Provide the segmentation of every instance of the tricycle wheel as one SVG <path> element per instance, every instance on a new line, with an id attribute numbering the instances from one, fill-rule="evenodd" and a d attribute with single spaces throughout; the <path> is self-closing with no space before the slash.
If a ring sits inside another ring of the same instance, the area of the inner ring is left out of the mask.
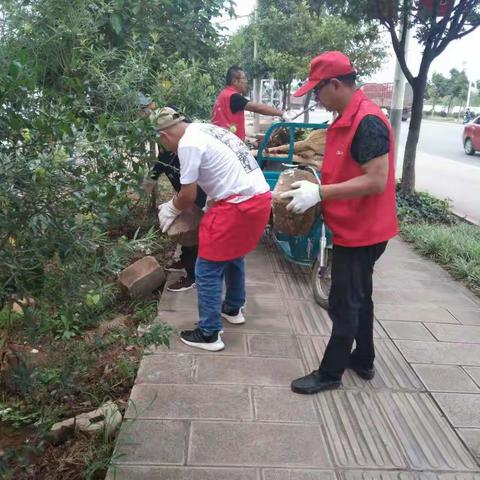
<path id="1" fill-rule="evenodd" d="M 323 308 L 328 310 L 329 305 L 328 300 L 331 287 L 331 272 L 332 254 L 331 250 L 327 248 L 325 251 L 326 259 L 326 265 L 321 271 L 318 258 L 314 263 L 311 275 L 312 288 L 315 301 Z"/>

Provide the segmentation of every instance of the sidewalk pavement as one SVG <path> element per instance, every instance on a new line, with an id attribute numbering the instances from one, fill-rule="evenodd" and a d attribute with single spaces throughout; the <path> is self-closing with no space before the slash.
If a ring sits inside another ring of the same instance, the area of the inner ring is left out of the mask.
<path id="1" fill-rule="evenodd" d="M 170 349 L 155 349 L 143 358 L 118 440 L 109 479 L 128 480 L 421 480 L 480 480 L 480 301 L 438 266 L 422 258 L 399 240 L 393 240 L 377 265 L 375 276 L 377 375 L 371 382 L 362 380 L 350 371 L 345 372 L 343 389 L 307 396 L 295 395 L 289 389 L 290 381 L 317 368 L 330 331 L 330 321 L 326 313 L 312 301 L 307 271 L 287 263 L 273 248 L 262 244 L 247 259 L 247 323 L 242 326 L 225 325 L 225 351 L 215 354 L 190 348 L 174 339 Z M 165 292 L 161 299 L 158 319 L 181 329 L 192 326 L 196 319 L 196 291 L 181 293 Z"/>

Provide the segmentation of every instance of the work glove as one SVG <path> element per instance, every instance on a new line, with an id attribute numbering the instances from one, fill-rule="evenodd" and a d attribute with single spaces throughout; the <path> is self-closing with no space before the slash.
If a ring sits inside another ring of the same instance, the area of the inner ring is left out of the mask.
<path id="1" fill-rule="evenodd" d="M 306 180 L 303 180 L 292 183 L 292 187 L 295 189 L 280 194 L 280 198 L 284 199 L 291 198 L 293 200 L 287 205 L 286 209 L 298 214 L 303 213 L 310 208 L 321 202 L 321 190 L 319 185 Z"/>
<path id="2" fill-rule="evenodd" d="M 284 111 L 281 117 L 281 119 L 283 122 L 287 122 L 287 123 L 292 121 L 292 116 L 291 112 L 287 111 Z"/>
<path id="3" fill-rule="evenodd" d="M 158 208 L 159 211 L 158 214 L 159 221 L 162 232 L 166 232 L 170 227 L 176 218 L 182 211 L 175 207 L 173 203 L 173 198 L 171 200 L 165 203 L 161 204 Z"/>

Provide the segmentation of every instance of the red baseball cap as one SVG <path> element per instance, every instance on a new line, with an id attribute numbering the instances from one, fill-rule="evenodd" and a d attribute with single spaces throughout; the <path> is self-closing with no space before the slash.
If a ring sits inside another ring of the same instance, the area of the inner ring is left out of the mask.
<path id="1" fill-rule="evenodd" d="M 348 57 L 339 51 L 328 51 L 312 59 L 310 66 L 309 78 L 302 87 L 293 94 L 296 98 L 304 95 L 315 87 L 320 81 L 349 74 L 355 72 L 354 68 Z"/>

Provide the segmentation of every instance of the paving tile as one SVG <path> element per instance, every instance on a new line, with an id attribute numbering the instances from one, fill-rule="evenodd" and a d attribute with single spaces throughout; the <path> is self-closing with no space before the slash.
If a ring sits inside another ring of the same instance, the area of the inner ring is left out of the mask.
<path id="1" fill-rule="evenodd" d="M 374 289 L 372 296 L 373 301 L 375 305 L 402 305 L 405 303 L 400 295 L 399 295 L 397 290 L 393 290 Z"/>
<path id="2" fill-rule="evenodd" d="M 247 299 L 247 304 L 245 308 L 245 316 L 264 316 L 268 317 L 273 316 L 285 316 L 286 307 L 282 299 L 265 297 L 260 296 L 256 294 L 251 294 Z"/>
<path id="3" fill-rule="evenodd" d="M 338 478 L 335 473 L 335 472 L 323 470 L 310 470 L 298 469 L 294 470 L 288 469 L 265 469 L 263 472 L 263 480 L 335 480 Z"/>
<path id="4" fill-rule="evenodd" d="M 235 466 L 240 465 L 269 467 L 281 466 L 290 467 L 327 467 L 331 466 L 321 429 L 318 425 L 303 424 L 245 423 L 200 422 L 194 421 L 192 427 L 188 463 L 192 465 L 224 465 Z"/>
<path id="5" fill-rule="evenodd" d="M 342 380 L 345 388 L 359 388 L 371 390 L 376 390 L 388 388 L 395 390 L 402 390 L 413 391 L 424 390 L 423 386 L 411 368 L 405 361 L 394 345 L 390 340 L 375 340 L 376 356 L 375 362 L 376 374 L 372 381 L 366 381 L 362 379 L 351 370 L 347 369 L 344 374 Z M 310 371 L 318 368 L 325 349 L 328 338 L 324 337 L 298 337 L 299 343 L 302 354 L 307 366 L 307 370 Z"/>
<path id="6" fill-rule="evenodd" d="M 436 280 L 443 279 L 450 280 L 453 278 L 443 268 L 431 261 L 420 256 L 413 256 L 406 251 L 401 254 L 396 256 L 383 255 L 375 265 L 375 269 L 381 273 L 388 273 L 389 276 L 406 278 L 404 280 L 427 280 L 431 279 Z"/>
<path id="7" fill-rule="evenodd" d="M 380 320 L 393 321 L 426 322 L 446 323 L 457 324 L 459 323 L 455 317 L 446 309 L 433 304 L 420 306 L 413 306 L 379 305 L 375 305 L 375 317 Z"/>
<path id="8" fill-rule="evenodd" d="M 127 420 L 123 422 L 116 444 L 115 452 L 113 456 L 115 464 L 168 465 L 183 465 L 185 461 L 185 455 L 188 432 L 188 423 L 180 421 Z"/>
<path id="9" fill-rule="evenodd" d="M 182 311 L 168 310 L 160 310 L 156 318 L 156 321 L 165 323 L 169 325 L 178 331 L 185 329 L 190 329 L 195 328 L 195 324 L 198 320 L 198 314 L 196 310 L 186 310 Z"/>
<path id="10" fill-rule="evenodd" d="M 450 365 L 480 366 L 480 345 L 474 344 L 465 344 L 446 342 L 430 342 L 399 340 L 395 340 L 395 343 L 409 363 L 428 363 Z"/>
<path id="11" fill-rule="evenodd" d="M 272 254 L 270 258 L 273 270 L 276 273 L 296 275 L 298 274 L 303 275 L 308 275 L 310 272 L 310 268 L 295 264 L 295 263 L 288 261 L 282 253 L 278 252 Z"/>
<path id="12" fill-rule="evenodd" d="M 461 367 L 450 365 L 439 365 L 417 364 L 411 365 L 424 384 L 427 390 L 433 392 L 478 392 L 480 395 L 480 390 Z"/>
<path id="13" fill-rule="evenodd" d="M 260 334 L 256 335 L 248 335 L 247 338 L 249 355 L 255 356 L 282 357 L 287 358 L 299 358 L 300 354 L 296 338 L 290 335 L 277 335 Z"/>
<path id="14" fill-rule="evenodd" d="M 472 300 L 462 293 L 445 293 L 435 290 L 427 290 L 421 289 L 417 290 L 403 289 L 396 289 L 394 290 L 378 290 L 374 291 L 373 298 L 375 303 L 384 303 L 402 305 L 413 305 L 411 306 L 435 303 L 444 306 L 454 306 L 466 308 L 471 308 L 474 304 Z M 393 299 L 388 299 L 390 294 Z M 379 294 L 381 296 L 379 301 Z"/>
<path id="15" fill-rule="evenodd" d="M 260 480 L 260 473 L 258 469 L 244 468 L 221 468 L 211 467 L 207 468 L 189 467 L 171 467 L 119 466 L 114 471 L 110 471 L 105 480 Z"/>
<path id="16" fill-rule="evenodd" d="M 434 341 L 435 339 L 432 335 L 422 323 L 395 321 L 382 321 L 381 323 L 383 327 L 392 339 L 419 340 L 430 341 Z"/>
<path id="17" fill-rule="evenodd" d="M 302 362 L 298 359 L 250 357 L 236 357 L 202 356 L 197 359 L 198 363 L 198 382 L 208 384 L 223 384 L 256 385 L 286 386 L 290 384 L 293 379 L 303 374 Z"/>
<path id="18" fill-rule="evenodd" d="M 250 393 L 246 387 L 239 386 L 185 385 L 162 385 L 138 384 L 133 387 L 130 398 L 129 407 L 126 414 L 126 418 L 157 419 L 198 419 L 251 420 L 253 416 L 253 411 L 250 399 Z"/>
<path id="19" fill-rule="evenodd" d="M 246 283 L 253 285 L 256 284 L 270 284 L 275 283 L 275 275 L 270 268 L 263 264 L 254 267 L 250 265 L 246 268 L 246 273 L 245 277 L 246 279 Z"/>
<path id="20" fill-rule="evenodd" d="M 180 339 L 178 333 L 171 336 L 169 347 L 162 345 L 157 347 L 153 346 L 147 348 L 146 350 L 147 354 L 168 353 L 174 354 L 183 353 L 201 355 L 211 354 L 211 352 L 199 349 L 195 349 L 183 343 Z M 247 355 L 246 335 L 230 331 L 227 331 L 220 335 L 225 344 L 225 349 L 214 354 L 222 356 L 225 355 Z"/>
<path id="21" fill-rule="evenodd" d="M 246 279 L 246 297 L 248 303 L 248 298 L 252 295 L 258 295 L 264 297 L 270 297 L 279 299 L 282 298 L 282 293 L 274 278 L 271 282 L 265 283 L 256 283 L 250 282 L 248 276 Z"/>
<path id="22" fill-rule="evenodd" d="M 453 325 L 441 324 L 436 324 L 430 323 L 427 327 L 439 341 L 470 343 L 480 343 L 480 326 Z"/>
<path id="23" fill-rule="evenodd" d="M 415 271 L 411 270 L 406 270 L 406 267 L 399 267 L 399 263 L 404 264 L 402 260 L 392 260 L 382 265 L 379 261 L 375 266 L 375 274 L 382 278 L 404 279 L 406 283 L 412 280 L 419 281 L 440 280 L 451 281 L 452 277 L 444 270 L 439 267 L 440 269 L 428 267 L 422 270 L 422 266 L 415 265 Z M 408 268 L 412 268 L 412 266 L 409 262 Z"/>
<path id="24" fill-rule="evenodd" d="M 464 325 L 476 325 L 480 326 L 480 308 L 460 309 L 462 308 L 449 307 L 448 309 L 453 316 L 458 320 L 458 322 Z"/>
<path id="25" fill-rule="evenodd" d="M 245 258 L 247 276 L 251 270 L 258 268 L 268 272 L 273 273 L 274 271 L 273 265 L 271 259 L 273 255 L 266 250 L 256 250 L 248 254 Z"/>
<path id="26" fill-rule="evenodd" d="M 264 387 L 253 389 L 253 394 L 255 413 L 256 419 L 262 421 L 285 422 L 296 422 L 317 423 L 319 419 L 316 412 L 314 400 L 312 396 L 300 396 L 292 392 L 290 388 Z"/>
<path id="27" fill-rule="evenodd" d="M 464 369 L 468 374 L 480 388 L 480 367 L 464 367 Z"/>
<path id="28" fill-rule="evenodd" d="M 480 394 L 442 393 L 434 393 L 433 396 L 440 406 L 442 410 L 454 427 L 475 428 L 480 428 Z"/>
<path id="29" fill-rule="evenodd" d="M 289 300 L 287 303 L 289 316 L 293 326 L 294 332 L 301 335 L 313 335 L 330 336 L 332 328 L 332 321 L 329 316 L 327 311 L 314 302 L 304 300 L 300 301 L 296 300 Z M 381 326 L 376 321 L 374 324 L 374 338 L 386 338 L 386 334 Z"/>
<path id="30" fill-rule="evenodd" d="M 197 291 L 196 288 L 181 292 L 171 292 L 165 289 L 160 299 L 159 306 L 159 311 L 167 310 L 180 312 L 187 311 L 197 312 Z M 169 275 L 168 280 L 170 282 L 171 275 Z"/>
<path id="31" fill-rule="evenodd" d="M 276 314 L 283 304 L 280 289 L 275 283 L 253 284 L 249 284 L 247 276 L 246 292 L 247 290 L 247 312 L 251 314 L 262 315 Z M 194 312 L 198 312 L 197 301 L 197 289 L 193 289 L 182 292 L 172 292 L 165 290 L 161 298 L 159 305 L 159 311 Z"/>
<path id="32" fill-rule="evenodd" d="M 233 325 L 223 320 L 224 332 L 247 333 L 273 333 L 282 334 L 291 333 L 292 329 L 287 315 L 248 315 L 246 312 L 246 323 L 241 325 Z M 196 312 L 188 312 L 162 311 L 158 314 L 157 319 L 170 325 L 178 331 L 195 328 L 198 321 L 198 316 Z"/>
<path id="33" fill-rule="evenodd" d="M 465 429 L 461 428 L 456 430 L 472 454 L 476 459 L 480 466 L 480 429 Z M 479 476 L 480 479 L 480 473 Z"/>
<path id="34" fill-rule="evenodd" d="M 327 442 L 332 449 L 334 462 L 340 467 L 357 468 L 411 469 L 418 470 L 468 471 L 476 468 L 475 462 L 431 400 L 427 394 L 403 392 L 374 392 L 337 390 L 324 393 L 316 397 L 319 407 L 319 412 L 325 426 Z"/>
<path id="35" fill-rule="evenodd" d="M 241 325 L 233 325 L 225 321 L 223 323 L 225 332 L 240 332 L 246 334 L 252 333 L 253 334 L 257 333 L 270 334 L 291 334 L 292 330 L 288 317 L 286 315 L 258 316 L 245 314 L 246 322 Z"/>
<path id="36" fill-rule="evenodd" d="M 332 322 L 327 311 L 315 303 L 312 298 L 312 301 L 302 300 L 303 301 L 291 300 L 287 303 L 289 316 L 291 320 L 295 333 L 303 335 L 318 335 L 329 336 L 331 332 Z"/>
<path id="37" fill-rule="evenodd" d="M 144 383 L 163 384 L 189 384 L 194 383 L 197 366 L 197 360 L 194 355 L 184 354 L 173 355 L 164 353 L 165 354 L 148 355 L 144 356 L 141 362 L 137 375 L 136 384 Z"/>
<path id="38" fill-rule="evenodd" d="M 311 287 L 309 275 L 295 275 L 277 274 L 277 280 L 284 298 L 288 299 L 313 300 L 313 293 Z"/>

